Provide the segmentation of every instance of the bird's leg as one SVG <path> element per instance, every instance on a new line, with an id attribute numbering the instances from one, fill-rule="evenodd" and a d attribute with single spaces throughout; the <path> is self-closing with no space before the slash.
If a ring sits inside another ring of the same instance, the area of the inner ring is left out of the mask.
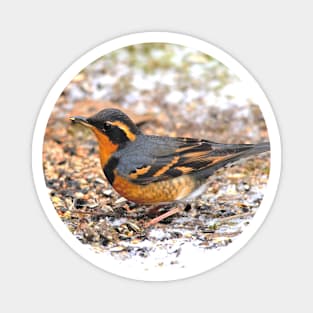
<path id="1" fill-rule="evenodd" d="M 144 227 L 146 228 L 158 223 L 159 222 L 163 220 L 168 217 L 180 212 L 183 211 L 184 208 L 185 207 L 179 204 L 177 206 L 171 209 L 167 212 L 156 217 L 152 219 L 146 223 L 145 223 Z"/>
<path id="2" fill-rule="evenodd" d="M 150 207 L 148 210 L 147 214 L 148 216 L 152 216 L 156 215 L 156 214 L 160 209 L 164 207 L 164 205 L 158 205 L 156 206 Z"/>

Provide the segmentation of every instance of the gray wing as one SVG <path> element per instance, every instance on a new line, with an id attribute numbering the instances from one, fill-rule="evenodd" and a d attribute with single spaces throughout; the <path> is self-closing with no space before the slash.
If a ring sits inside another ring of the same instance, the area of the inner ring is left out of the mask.
<path id="1" fill-rule="evenodd" d="M 229 162 L 233 162 L 241 158 L 269 150 L 269 143 L 253 144 L 221 144 L 210 141 L 187 138 L 178 138 L 166 137 L 148 136 L 142 135 L 134 142 L 131 145 L 116 153 L 119 160 L 117 170 L 120 175 L 137 184 L 147 184 L 187 174 L 199 173 L 203 176 L 208 176 L 217 169 L 224 166 Z"/>

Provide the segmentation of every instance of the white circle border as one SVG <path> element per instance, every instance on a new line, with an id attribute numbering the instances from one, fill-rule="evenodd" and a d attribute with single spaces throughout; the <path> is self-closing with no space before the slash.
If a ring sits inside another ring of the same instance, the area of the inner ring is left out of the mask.
<path id="1" fill-rule="evenodd" d="M 32 146 L 32 163 L 33 177 L 37 193 L 41 204 L 50 222 L 59 234 L 72 249 L 89 262 L 106 271 L 120 276 L 137 280 L 150 281 L 168 281 L 191 277 L 207 271 L 228 260 L 248 242 L 260 227 L 265 219 L 275 198 L 279 182 L 281 167 L 281 144 L 278 126 L 271 106 L 266 96 L 257 82 L 243 66 L 229 55 L 220 49 L 205 41 L 186 35 L 167 32 L 144 32 L 122 36 L 104 43 L 94 48 L 75 61 L 60 77 L 49 92 L 40 110 L 34 130 Z M 56 212 L 47 191 L 44 176 L 42 150 L 46 125 L 58 97 L 71 80 L 85 67 L 102 56 L 118 49 L 128 46 L 143 43 L 167 43 L 180 45 L 196 49 L 217 59 L 229 68 L 257 94 L 260 101 L 260 105 L 267 127 L 271 145 L 271 158 L 270 173 L 266 190 L 263 200 L 257 213 L 242 234 L 231 244 L 204 260 L 196 260 L 195 266 L 177 270 L 161 268 L 157 268 L 147 271 L 142 267 L 130 268 L 114 260 L 107 259 L 104 263 L 104 259 L 78 240 L 67 228 Z"/>

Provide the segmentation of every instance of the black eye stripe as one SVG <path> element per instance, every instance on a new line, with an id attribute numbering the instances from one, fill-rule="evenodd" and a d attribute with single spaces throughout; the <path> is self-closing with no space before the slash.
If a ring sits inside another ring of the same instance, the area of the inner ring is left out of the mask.
<path id="1" fill-rule="evenodd" d="M 134 134 L 138 134 L 141 132 L 140 131 L 129 117 L 122 112 L 116 109 L 105 109 L 101 111 L 92 116 L 87 119 L 90 124 L 102 131 L 108 127 L 104 127 L 104 123 L 106 123 L 110 124 L 116 122 L 120 122 L 126 125 L 130 131 Z"/>
<path id="2" fill-rule="evenodd" d="M 105 132 L 109 137 L 112 142 L 112 143 L 116 144 L 120 144 L 128 142 L 129 140 L 126 134 L 123 129 L 120 128 L 116 126 L 113 126 L 111 125 L 110 129 L 105 130 Z"/>

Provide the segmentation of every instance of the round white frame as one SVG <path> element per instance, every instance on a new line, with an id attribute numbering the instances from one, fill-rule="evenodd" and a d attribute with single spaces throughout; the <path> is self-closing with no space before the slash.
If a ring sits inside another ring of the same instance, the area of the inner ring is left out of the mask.
<path id="1" fill-rule="evenodd" d="M 166 281 L 187 278 L 209 270 L 226 261 L 242 248 L 257 231 L 265 219 L 274 200 L 279 182 L 281 167 L 281 147 L 279 131 L 271 106 L 266 96 L 256 81 L 243 66 L 222 50 L 202 40 L 185 35 L 166 32 L 145 32 L 123 36 L 106 42 L 86 53 L 76 61 L 61 75 L 48 94 L 38 116 L 34 131 L 32 149 L 32 165 L 34 181 L 40 202 L 51 223 L 68 245 L 84 258 L 100 268 L 117 275 L 138 280 L 151 281 Z M 141 44 L 144 43 L 165 43 L 176 44 L 196 49 L 217 59 L 234 72 L 240 79 L 246 83 L 261 100 L 260 105 L 268 130 L 271 146 L 271 165 L 269 178 L 265 195 L 257 213 L 251 221 L 249 226 L 244 231 L 233 243 L 206 258 L 195 260 L 195 266 L 191 266 L 184 269 L 156 268 L 147 271 L 141 266 L 131 269 L 121 263 L 109 258 L 105 260 L 85 245 L 75 238 L 58 216 L 47 192 L 43 169 L 42 151 L 45 131 L 48 119 L 59 96 L 66 86 L 81 70 L 100 57 L 113 51 L 131 45 Z"/>

